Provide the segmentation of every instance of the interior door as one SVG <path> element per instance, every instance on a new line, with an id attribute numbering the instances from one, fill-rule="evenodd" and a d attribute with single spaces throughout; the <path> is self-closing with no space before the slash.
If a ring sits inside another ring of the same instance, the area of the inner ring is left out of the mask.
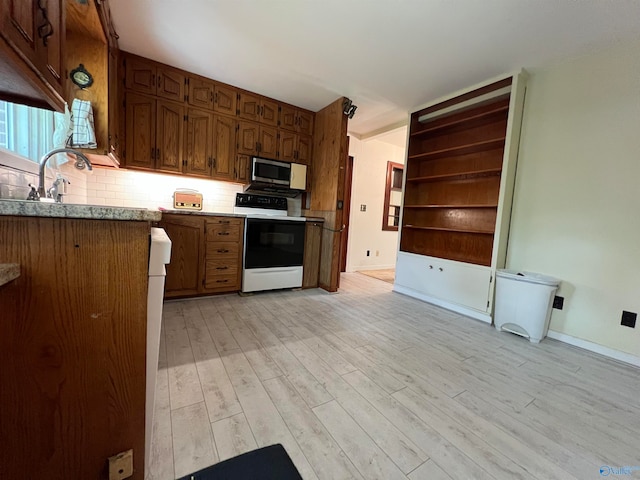
<path id="1" fill-rule="evenodd" d="M 343 221 L 344 229 L 341 236 L 340 255 L 340 272 L 345 272 L 346 270 L 347 249 L 348 245 L 348 239 L 350 216 L 350 206 L 352 183 L 353 166 L 354 158 L 353 156 L 349 156 L 346 163 L 345 180 L 343 207 Z"/>

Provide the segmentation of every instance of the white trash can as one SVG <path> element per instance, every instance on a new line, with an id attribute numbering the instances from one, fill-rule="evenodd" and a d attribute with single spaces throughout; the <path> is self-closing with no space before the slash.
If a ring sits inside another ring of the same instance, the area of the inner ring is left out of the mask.
<path id="1" fill-rule="evenodd" d="M 495 328 L 500 331 L 506 331 L 529 338 L 531 343 L 538 343 L 547 335 L 554 297 L 560 283 L 557 278 L 539 274 L 514 270 L 496 270 L 496 296 L 494 320 Z"/>

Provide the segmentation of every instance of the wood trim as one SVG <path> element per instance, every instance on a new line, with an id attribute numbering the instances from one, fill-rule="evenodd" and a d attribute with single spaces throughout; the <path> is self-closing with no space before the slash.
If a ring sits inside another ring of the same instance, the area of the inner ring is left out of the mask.
<path id="1" fill-rule="evenodd" d="M 390 202 L 391 186 L 393 179 L 393 169 L 400 169 L 404 171 L 404 165 L 399 163 L 388 161 L 387 166 L 385 189 L 385 195 L 383 207 L 382 230 L 385 231 L 398 231 L 400 226 L 392 226 L 388 225 L 388 221 Z"/>

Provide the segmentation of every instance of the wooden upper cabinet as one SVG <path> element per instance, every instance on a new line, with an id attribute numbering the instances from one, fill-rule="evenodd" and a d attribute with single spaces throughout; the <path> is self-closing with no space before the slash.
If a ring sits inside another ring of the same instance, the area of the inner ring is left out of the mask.
<path id="1" fill-rule="evenodd" d="M 297 150 L 295 162 L 307 165 L 311 165 L 311 158 L 313 142 L 313 137 L 305 135 L 299 135 L 298 137 Z"/>
<path id="2" fill-rule="evenodd" d="M 278 153 L 278 130 L 274 127 L 269 127 L 261 125 L 259 130 L 258 153 L 261 156 L 266 158 L 277 159 Z"/>
<path id="3" fill-rule="evenodd" d="M 54 108 L 61 112 L 64 107 L 64 56 L 65 20 L 63 0 L 0 0 L 0 34 L 6 41 L 0 42 L 0 99 L 43 108 Z"/>
<path id="4" fill-rule="evenodd" d="M 234 176 L 235 181 L 243 183 L 249 183 L 250 176 L 251 162 L 251 156 L 238 154 L 235 161 Z"/>
<path id="5" fill-rule="evenodd" d="M 39 9 L 37 0 L 0 0 L 2 23 L 1 35 L 18 49 L 22 55 L 26 57 L 35 67 L 38 63 L 38 27 L 44 25 L 44 21 L 41 10 Z"/>
<path id="6" fill-rule="evenodd" d="M 51 30 L 44 35 L 51 34 L 42 42 L 46 48 L 44 52 L 45 67 L 45 78 L 61 92 L 64 86 L 64 67 L 63 63 L 64 59 L 63 54 L 64 50 L 65 30 L 65 19 L 63 13 L 63 6 L 60 0 L 46 0 L 46 6 L 47 18 L 52 26 Z"/>
<path id="7" fill-rule="evenodd" d="M 239 95 L 238 111 L 239 110 L 238 116 L 243 119 L 255 121 L 259 121 L 260 117 L 260 104 L 261 98 L 257 95 L 252 94 L 247 92 L 241 92 Z"/>
<path id="8" fill-rule="evenodd" d="M 314 117 L 313 113 L 306 111 L 302 110 L 298 110 L 297 131 L 305 135 L 313 135 L 313 129 Z"/>
<path id="9" fill-rule="evenodd" d="M 157 71 L 157 88 L 156 92 L 157 96 L 178 102 L 185 102 L 185 75 L 176 70 L 160 66 Z"/>
<path id="10" fill-rule="evenodd" d="M 212 110 L 214 107 L 214 103 L 215 83 L 212 81 L 193 77 L 189 77 L 188 82 L 188 103 L 193 106 Z"/>
<path id="11" fill-rule="evenodd" d="M 216 84 L 215 86 L 214 105 L 214 109 L 217 113 L 221 113 L 233 116 L 236 116 L 237 110 L 238 92 L 233 88 L 228 86 Z"/>
<path id="12" fill-rule="evenodd" d="M 125 130 L 126 140 L 126 165 L 131 167 L 146 168 L 150 169 L 154 168 L 156 129 L 156 99 L 151 97 L 129 92 L 126 95 L 126 106 L 125 110 L 126 118 L 126 126 Z"/>
<path id="13" fill-rule="evenodd" d="M 258 146 L 260 126 L 256 123 L 244 121 L 238 121 L 237 146 L 237 153 L 249 155 L 256 155 L 258 152 Z"/>
<path id="14" fill-rule="evenodd" d="M 280 105 L 279 123 L 279 127 L 286 130 L 298 132 L 305 135 L 313 135 L 313 121 L 314 117 L 313 113 L 308 111 L 299 109 L 289 105 Z"/>
<path id="15" fill-rule="evenodd" d="M 108 66 L 108 141 L 107 150 L 118 156 L 122 154 L 120 144 L 120 140 L 119 136 L 121 132 L 120 123 L 123 119 L 121 114 L 119 113 L 122 93 L 119 88 L 120 84 L 120 72 L 119 51 L 115 48 L 110 48 L 109 53 Z"/>
<path id="16" fill-rule="evenodd" d="M 279 135 L 279 160 L 290 162 L 295 162 L 295 155 L 297 148 L 297 134 L 289 131 L 280 130 Z"/>
<path id="17" fill-rule="evenodd" d="M 126 77 L 125 82 L 126 88 L 140 92 L 155 95 L 156 91 L 157 63 L 150 60 L 142 59 L 137 57 L 127 56 L 126 61 Z"/>
<path id="18" fill-rule="evenodd" d="M 281 105 L 280 107 L 279 128 L 291 131 L 296 131 L 297 117 L 297 112 L 298 110 L 294 107 L 287 105 Z"/>
<path id="19" fill-rule="evenodd" d="M 236 121 L 229 117 L 216 115 L 214 120 L 213 137 L 214 150 L 213 155 L 213 177 L 222 180 L 234 180 L 234 163 L 236 151 Z"/>
<path id="20" fill-rule="evenodd" d="M 261 100 L 260 111 L 260 116 L 259 121 L 263 124 L 274 126 L 277 126 L 278 120 L 279 106 L 277 102 L 267 99 L 263 97 Z"/>
<path id="21" fill-rule="evenodd" d="M 182 166 L 184 143 L 184 132 L 185 110 L 183 105 L 161 100 L 157 101 L 156 123 L 157 127 L 156 132 L 156 169 L 165 171 L 178 172 L 182 171 Z"/>
<path id="22" fill-rule="evenodd" d="M 184 165 L 183 172 L 188 174 L 201 176 L 210 177 L 212 172 L 213 138 L 212 134 L 214 126 L 214 116 L 212 113 L 192 108 L 189 108 L 187 114 L 187 121 L 185 127 L 185 142 Z"/>

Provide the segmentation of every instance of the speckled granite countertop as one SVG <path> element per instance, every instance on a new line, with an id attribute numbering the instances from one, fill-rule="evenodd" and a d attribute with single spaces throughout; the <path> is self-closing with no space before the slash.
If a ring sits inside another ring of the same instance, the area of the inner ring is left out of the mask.
<path id="1" fill-rule="evenodd" d="M 141 208 L 134 208 L 92 205 L 68 204 L 62 204 L 43 202 L 16 200 L 0 199 L 0 215 L 9 216 L 25 216 L 44 217 L 90 219 L 107 220 L 136 221 L 159 221 L 161 218 L 161 212 L 156 210 L 149 210 Z"/>
<path id="2" fill-rule="evenodd" d="M 20 275 L 20 264 L 0 264 L 0 286 L 1 286 L 19 277 Z"/>

